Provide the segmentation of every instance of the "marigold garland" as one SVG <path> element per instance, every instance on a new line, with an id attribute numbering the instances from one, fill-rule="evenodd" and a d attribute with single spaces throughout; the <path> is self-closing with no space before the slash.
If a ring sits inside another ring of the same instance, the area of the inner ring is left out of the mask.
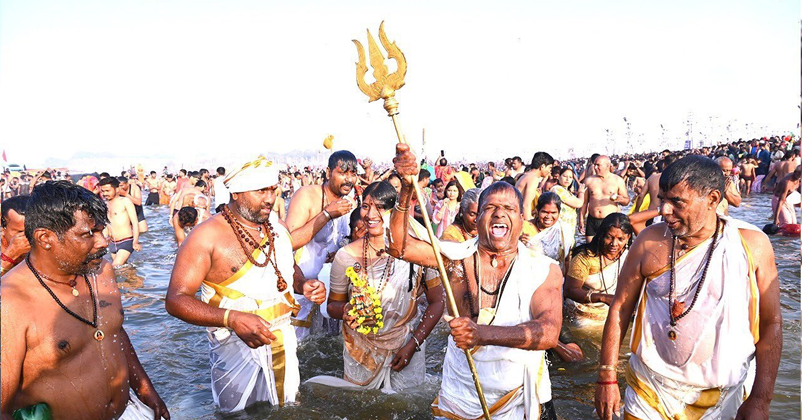
<path id="1" fill-rule="evenodd" d="M 352 286 L 352 296 L 349 302 L 351 308 L 348 312 L 349 316 L 356 317 L 356 321 L 359 326 L 355 329 L 358 332 L 365 335 L 372 333 L 375 334 L 384 326 L 381 302 L 381 295 L 373 287 L 369 285 L 366 279 L 361 277 L 352 267 L 347 267 L 345 273 Z M 372 327 L 364 324 L 374 320 Z"/>

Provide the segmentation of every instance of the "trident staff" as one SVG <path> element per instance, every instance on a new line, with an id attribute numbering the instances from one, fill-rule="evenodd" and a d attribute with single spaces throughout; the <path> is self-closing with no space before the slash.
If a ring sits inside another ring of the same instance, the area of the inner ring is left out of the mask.
<path id="1" fill-rule="evenodd" d="M 379 29 L 379 37 L 380 41 L 388 53 L 388 58 L 396 60 L 397 70 L 391 75 L 385 63 L 385 58 L 375 42 L 371 34 L 367 30 L 370 63 L 374 70 L 373 75 L 376 81 L 370 85 L 365 82 L 364 77 L 368 70 L 364 49 L 359 41 L 353 40 L 357 48 L 359 60 L 356 64 L 357 68 L 357 84 L 362 92 L 368 96 L 370 103 L 379 99 L 384 99 L 384 108 L 392 119 L 399 142 L 408 144 L 400 130 L 398 118 L 398 102 L 395 98 L 395 91 L 404 86 L 404 79 L 407 67 L 405 57 L 399 48 L 388 40 L 382 22 Z M 442 258 L 437 240 L 427 213 L 423 210 L 422 215 L 435 257 L 452 315 L 459 316 L 459 311 L 455 301 Z M 465 348 L 464 352 L 468 362 L 483 411 L 485 419 L 490 420 L 490 414 L 470 350 Z M 413 183 L 415 196 L 419 203 L 424 203 L 424 197 L 417 183 Z"/>

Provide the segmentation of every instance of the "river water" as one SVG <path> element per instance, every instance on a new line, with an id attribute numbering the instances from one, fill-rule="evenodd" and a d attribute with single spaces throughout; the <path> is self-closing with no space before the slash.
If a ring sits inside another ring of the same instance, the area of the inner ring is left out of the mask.
<path id="1" fill-rule="evenodd" d="M 448 329 L 441 322 L 427 341 L 427 378 L 424 386 L 405 394 L 387 395 L 380 392 L 359 392 L 336 390 L 320 386 L 302 386 L 298 406 L 277 410 L 265 405 L 257 405 L 237 414 L 226 415 L 216 411 L 211 397 L 208 351 L 204 328 L 187 324 L 168 315 L 164 308 L 164 300 L 176 253 L 176 247 L 168 221 L 168 209 L 163 206 L 144 209 L 151 229 L 140 238 L 144 250 L 133 255 L 129 266 L 118 269 L 118 282 L 126 311 L 125 326 L 141 361 L 168 407 L 173 419 L 224 419 L 228 420 L 301 419 L 430 419 L 429 405 L 438 390 Z M 770 414 L 771 419 L 791 419 L 800 417 L 800 239 L 776 236 L 771 238 L 779 272 L 784 339 L 782 357 Z M 555 361 L 551 367 L 554 401 L 560 419 L 595 419 L 592 406 L 601 336 L 601 329 L 586 331 L 571 330 L 573 337 L 587 355 L 584 361 L 571 364 Z M 302 380 L 321 374 L 342 376 L 342 345 L 340 337 L 316 337 L 299 348 L 300 370 Z M 770 214 L 769 195 L 755 195 L 744 199 L 740 208 L 731 208 L 731 215 L 762 227 Z M 629 351 L 626 344 L 622 349 L 622 355 Z"/>

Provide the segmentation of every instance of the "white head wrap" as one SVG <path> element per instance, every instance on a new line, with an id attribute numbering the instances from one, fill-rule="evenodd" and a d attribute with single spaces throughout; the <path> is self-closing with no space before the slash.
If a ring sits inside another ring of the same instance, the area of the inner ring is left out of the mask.
<path id="1" fill-rule="evenodd" d="M 245 164 L 239 169 L 226 176 L 224 180 L 224 184 L 230 193 L 238 193 L 259 190 L 279 184 L 279 169 L 264 157 L 261 156 L 256 159 Z"/>

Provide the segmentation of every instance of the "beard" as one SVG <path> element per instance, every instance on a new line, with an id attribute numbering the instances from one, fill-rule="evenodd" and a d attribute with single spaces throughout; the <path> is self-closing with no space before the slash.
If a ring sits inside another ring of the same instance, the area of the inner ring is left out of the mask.
<path id="1" fill-rule="evenodd" d="M 103 248 L 95 253 L 88 255 L 84 261 L 77 269 L 75 274 L 80 275 L 95 274 L 99 273 L 102 264 L 100 261 L 104 255 L 106 255 L 108 252 L 107 248 Z"/>
<path id="2" fill-rule="evenodd" d="M 258 224 L 263 224 L 268 221 L 270 214 L 272 211 L 273 204 L 269 204 L 264 206 L 268 211 L 268 214 L 266 216 L 261 214 L 262 207 L 258 207 L 254 209 L 248 206 L 240 204 L 241 205 L 236 206 L 236 210 L 239 215 L 250 222 Z"/>

